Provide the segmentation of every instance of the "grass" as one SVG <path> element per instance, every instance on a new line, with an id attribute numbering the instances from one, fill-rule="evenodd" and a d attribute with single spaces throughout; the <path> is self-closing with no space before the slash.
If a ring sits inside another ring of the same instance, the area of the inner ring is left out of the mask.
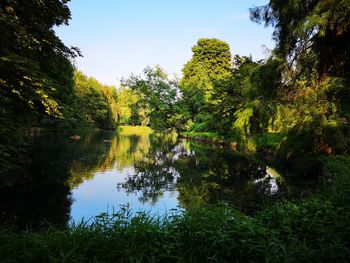
<path id="1" fill-rule="evenodd" d="M 117 132 L 123 135 L 127 135 L 125 136 L 131 135 L 135 135 L 139 136 L 148 135 L 153 133 L 153 130 L 150 128 L 146 126 L 120 126 L 117 128 Z"/>
<path id="2" fill-rule="evenodd" d="M 284 138 L 284 135 L 275 133 L 265 133 L 257 136 L 257 137 L 250 140 L 243 141 L 237 142 L 243 152 L 250 152 L 254 153 L 259 150 L 277 150 Z M 233 137 L 231 140 L 226 140 L 223 136 L 215 132 L 185 132 L 180 134 L 188 138 L 197 140 L 216 143 L 217 142 L 221 142 L 228 143 L 236 141 Z"/>
<path id="3" fill-rule="evenodd" d="M 0 230 L 0 258 L 2 262 L 350 262 L 350 212 L 349 208 L 350 158 L 341 156 L 322 157 L 324 187 L 320 193 L 297 202 L 284 202 L 275 204 L 259 212 L 252 218 L 224 205 L 201 207 L 179 214 L 170 214 L 162 218 L 154 217 L 142 212 L 132 217 L 127 207 L 112 215 L 103 214 L 96 218 L 94 223 L 90 225 L 82 223 L 65 229 L 52 228 L 38 232 L 29 230 L 18 232 L 8 229 Z"/>
<path id="4" fill-rule="evenodd" d="M 280 145 L 284 138 L 284 135 L 276 133 L 265 133 L 263 134 L 258 136 L 258 137 L 256 140 L 256 144 L 257 149 L 277 149 Z"/>
<path id="5" fill-rule="evenodd" d="M 224 139 L 222 136 L 215 132 L 185 132 L 181 134 L 182 136 L 194 139 L 213 141 L 223 141 Z"/>
<path id="6" fill-rule="evenodd" d="M 40 233 L 29 231 L 14 233 L 9 230 L 3 230 L 0 235 L 0 256 L 3 262 L 210 262 L 346 262 L 350 259 L 349 242 L 350 230 L 345 218 L 350 215 L 342 209 L 333 207 L 330 202 L 323 202 L 317 199 L 311 199 L 301 204 L 280 204 L 271 209 L 265 211 L 253 218 L 244 215 L 230 208 L 223 206 L 210 209 L 206 208 L 199 209 L 180 215 L 169 216 L 161 220 L 143 213 L 131 218 L 125 215 L 125 211 L 114 215 L 101 215 L 93 225 L 78 225 L 69 229 L 61 230 L 52 228 Z"/>

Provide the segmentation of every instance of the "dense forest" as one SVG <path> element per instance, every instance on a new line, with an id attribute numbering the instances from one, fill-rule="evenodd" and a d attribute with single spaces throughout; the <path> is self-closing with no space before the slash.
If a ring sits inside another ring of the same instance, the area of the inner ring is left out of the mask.
<path id="1" fill-rule="evenodd" d="M 290 169 L 300 177 L 315 178 L 325 184 L 330 193 L 325 201 L 317 196 L 295 205 L 290 203 L 265 211 L 254 218 L 232 211 L 214 209 L 196 221 L 196 213 L 173 219 L 176 223 L 149 221 L 142 216 L 131 224 L 134 229 L 125 230 L 122 225 L 116 230 L 124 241 L 141 233 L 140 242 L 152 236 L 155 245 L 168 241 L 169 246 L 148 257 L 138 254 L 140 261 L 156 261 L 158 252 L 165 253 L 157 260 L 182 261 L 164 252 L 176 250 L 179 258 L 185 246 L 190 245 L 199 248 L 191 255 L 194 261 L 206 259 L 209 254 L 217 261 L 267 262 L 270 255 L 274 262 L 303 258 L 324 261 L 337 258 L 341 263 L 350 258 L 349 245 L 349 216 L 350 162 L 348 158 L 350 145 L 350 0 L 317 0 L 295 1 L 270 0 L 268 4 L 250 9 L 250 18 L 253 22 L 272 27 L 276 46 L 266 59 L 256 61 L 251 57 L 234 54 L 227 42 L 214 38 L 200 38 L 192 48 L 192 58 L 183 65 L 181 78 L 171 78 L 160 66 L 146 67 L 141 75 L 132 75 L 122 80 L 120 87 L 107 86 L 81 72 L 74 64 L 74 59 L 82 55 L 78 47 L 68 47 L 57 37 L 54 27 L 68 25 L 71 15 L 67 0 L 5 0 L 0 2 L 0 168 L 0 174 L 10 174 L 15 169 L 19 169 L 28 162 L 26 138 L 35 129 L 58 131 L 80 128 L 114 130 L 119 126 L 147 126 L 158 132 L 168 133 L 175 131 L 185 137 L 233 145 L 244 154 L 263 154 L 268 161 L 280 165 L 281 169 Z M 221 227 L 247 241 L 264 247 L 248 247 L 244 242 L 234 245 Z M 198 241 L 206 235 L 209 239 L 207 247 L 211 246 L 221 252 L 213 253 L 200 247 Z M 97 224 L 100 228 L 91 232 L 106 242 L 106 229 Z M 195 228 L 192 241 L 182 235 L 191 228 Z M 216 242 L 215 231 L 219 231 L 227 243 Z M 50 233 L 46 233 L 42 238 L 57 245 Z M 149 233 L 139 226 L 140 221 L 149 227 Z M 286 258 L 278 254 L 279 248 L 284 251 Z M 199 233 L 201 224 L 208 232 Z M 215 226 L 210 223 L 216 218 L 220 218 Z M 54 233 L 64 241 L 64 234 Z M 221 253 L 226 248 L 233 253 Z M 8 239 L 17 239 L 6 233 Z M 316 214 L 320 221 L 313 221 Z"/>

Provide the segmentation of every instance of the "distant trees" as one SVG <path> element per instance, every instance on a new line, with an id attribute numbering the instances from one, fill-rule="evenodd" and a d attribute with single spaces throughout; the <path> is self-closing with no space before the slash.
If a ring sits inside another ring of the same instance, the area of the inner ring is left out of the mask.
<path id="1" fill-rule="evenodd" d="M 143 114 L 141 114 L 145 111 L 139 108 L 138 103 L 139 98 L 131 89 L 124 87 L 126 86 L 120 86 L 117 91 L 118 95 L 117 97 L 117 101 L 119 116 L 118 123 L 121 125 L 145 125 L 145 127 L 148 123 L 148 119 L 142 119 Z"/>
<path id="2" fill-rule="evenodd" d="M 85 125 L 98 128 L 107 129 L 117 128 L 116 127 L 120 115 L 118 102 L 118 97 L 116 88 L 112 86 L 107 86 L 103 85 L 93 78 L 89 78 L 79 71 L 76 71 L 74 77 L 74 92 L 75 100 L 73 104 L 71 105 L 72 111 L 75 115 L 76 126 L 83 126 Z"/>
<path id="3" fill-rule="evenodd" d="M 123 81 L 123 84 L 131 89 L 137 97 L 137 103 L 138 107 L 146 111 L 149 119 L 149 126 L 157 130 L 163 130 L 178 127 L 179 110 L 178 103 L 179 95 L 177 80 L 170 80 L 164 70 L 158 66 L 154 67 L 155 68 L 148 67 L 144 69 L 144 76 L 137 76 L 133 75 L 129 78 Z"/>

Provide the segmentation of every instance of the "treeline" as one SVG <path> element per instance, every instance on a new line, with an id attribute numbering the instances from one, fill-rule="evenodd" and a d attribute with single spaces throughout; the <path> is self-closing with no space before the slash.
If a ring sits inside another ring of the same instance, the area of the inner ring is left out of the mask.
<path id="1" fill-rule="evenodd" d="M 183 68 L 183 77 L 179 80 L 171 81 L 160 67 L 146 68 L 143 76 L 132 76 L 123 83 L 139 98 L 138 103 L 148 117 L 148 125 L 155 129 L 162 130 L 174 128 L 181 132 L 194 133 L 210 133 L 237 141 L 243 150 L 254 152 L 261 146 L 270 147 L 287 158 L 304 154 L 349 154 L 350 138 L 349 122 L 350 114 L 349 102 L 350 82 L 350 7 L 347 1 L 287 1 L 271 0 L 268 5 L 254 8 L 250 10 L 251 19 L 255 22 L 274 27 L 273 36 L 277 46 L 266 60 L 255 61 L 250 57 L 232 56 L 228 43 L 215 39 L 200 39 L 192 49 L 193 55 Z"/>
<path id="2" fill-rule="evenodd" d="M 71 127 L 91 127 L 103 129 L 115 129 L 119 118 L 119 109 L 117 105 L 117 91 L 115 87 L 103 85 L 95 79 L 91 77 L 88 77 L 79 71 L 75 71 L 74 76 L 74 92 L 73 94 L 74 100 L 70 106 L 70 113 L 63 122 L 67 124 Z"/>
<path id="3" fill-rule="evenodd" d="M 67 1 L 6 0 L 0 2 L 0 29 L 1 33 L 0 50 L 0 87 L 0 173 L 26 161 L 24 151 L 23 137 L 31 127 L 46 127 L 52 129 L 62 129 L 82 127 L 115 128 L 117 120 L 117 111 L 116 106 L 117 96 L 115 88 L 105 86 L 75 70 L 72 62 L 75 57 L 81 55 L 77 48 L 65 46 L 61 40 L 57 37 L 53 28 L 57 26 L 66 25 L 71 17 L 70 11 L 67 5 Z"/>
<path id="4" fill-rule="evenodd" d="M 39 114 L 39 117 L 29 124 L 32 127 L 36 127 L 47 128 L 57 130 L 67 129 L 86 128 L 115 129 L 118 121 L 119 116 L 117 104 L 117 89 L 113 86 L 107 86 L 100 83 L 95 79 L 91 77 L 88 77 L 78 70 L 74 70 L 73 75 L 73 86 L 67 102 L 59 104 L 61 111 L 61 116 L 59 117 L 48 114 Z"/>
<path id="5" fill-rule="evenodd" d="M 349 152 L 350 140 L 349 132 L 350 44 L 350 8 L 347 1 L 338 0 L 327 2 L 321 0 L 289 1 L 271 0 L 268 5 L 251 9 L 250 14 L 253 21 L 274 27 L 274 38 L 277 44 L 269 58 L 256 62 L 250 57 L 232 55 L 228 44 L 218 39 L 200 39 L 192 49 L 193 57 L 184 65 L 182 78 L 173 80 L 158 66 L 145 68 L 143 77 L 134 75 L 124 80 L 121 88 L 107 87 L 92 78 L 88 78 L 74 68 L 72 60 L 81 54 L 77 48 L 65 46 L 55 34 L 53 27 L 69 24 L 70 12 L 66 1 L 5 0 L 0 3 L 0 27 L 1 31 L 0 54 L 0 97 L 1 101 L 0 118 L 0 162 L 4 170 L 12 163 L 20 163 L 22 153 L 21 138 L 30 127 L 47 127 L 55 129 L 63 129 L 80 127 L 115 128 L 117 124 L 132 125 L 144 125 L 160 131 L 171 129 L 190 134 L 217 136 L 238 142 L 241 149 L 252 152 L 259 150 L 260 146 L 273 148 L 279 154 L 289 158 L 303 154 L 345 154 Z"/>

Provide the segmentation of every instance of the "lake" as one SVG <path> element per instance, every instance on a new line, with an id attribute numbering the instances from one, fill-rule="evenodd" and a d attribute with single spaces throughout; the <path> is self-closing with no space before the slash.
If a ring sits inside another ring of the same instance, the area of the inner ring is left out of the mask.
<path id="1" fill-rule="evenodd" d="M 178 138 L 176 134 L 156 134 L 147 129 L 126 127 L 116 132 L 87 131 L 78 133 L 82 138 L 78 141 L 74 141 L 69 138 L 75 133 L 43 133 L 33 134 L 29 142 L 30 162 L 24 170 L 1 177 L 1 221 L 14 221 L 19 227 L 44 225 L 48 223 L 62 225 L 83 220 L 88 220 L 101 213 L 117 211 L 126 205 L 131 212 L 146 211 L 153 215 L 161 216 L 175 210 L 182 211 L 203 204 L 227 203 L 246 213 L 252 213 L 262 205 L 291 196 L 295 190 L 293 184 L 289 183 L 274 169 L 265 165 L 262 161 L 222 148 Z"/>

